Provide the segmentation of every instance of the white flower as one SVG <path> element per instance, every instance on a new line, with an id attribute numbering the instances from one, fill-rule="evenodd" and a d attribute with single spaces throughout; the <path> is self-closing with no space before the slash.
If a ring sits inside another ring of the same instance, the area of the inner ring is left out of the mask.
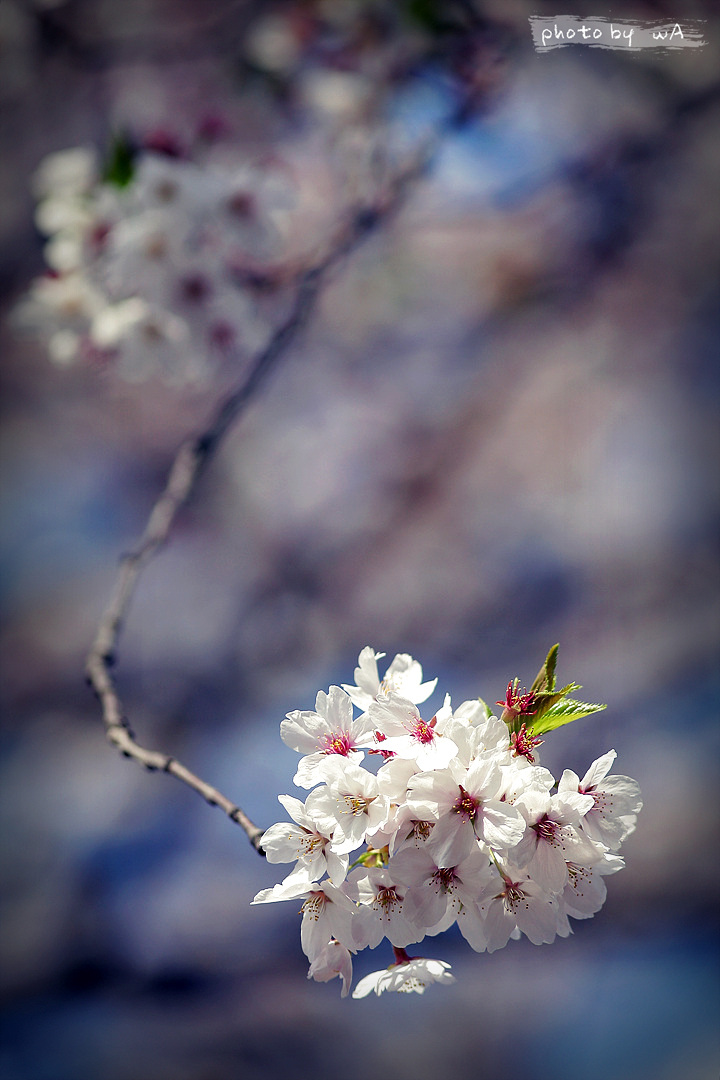
<path id="1" fill-rule="evenodd" d="M 97 165 L 95 151 L 84 147 L 77 147 L 52 153 L 45 157 L 33 176 L 32 181 L 33 193 L 39 198 L 47 197 L 53 194 L 74 195 L 83 194 L 89 190 L 96 179 Z"/>
<path id="2" fill-rule="evenodd" d="M 579 825 L 591 839 L 602 843 L 613 851 L 617 851 L 621 844 L 635 828 L 637 816 L 642 807 L 639 784 L 631 778 L 621 775 L 607 776 L 617 754 L 612 750 L 593 762 L 581 781 L 572 770 L 565 770 L 558 785 L 558 795 L 575 792 L 592 797 L 592 803 Z"/>
<path id="3" fill-rule="evenodd" d="M 101 354 L 127 379 L 140 380 L 156 374 L 173 383 L 199 379 L 209 373 L 210 361 L 240 360 L 266 343 L 278 310 L 267 300 L 263 313 L 235 274 L 238 265 L 268 250 L 268 243 L 277 238 L 288 203 L 289 178 L 279 165 L 266 168 L 249 166 L 228 146 L 224 157 L 189 162 L 147 150 L 134 156 L 134 174 L 122 189 L 101 179 L 94 154 L 81 148 L 47 157 L 33 180 L 38 202 L 35 218 L 39 229 L 50 238 L 45 247 L 45 261 L 59 275 L 77 277 L 100 298 L 91 311 L 79 312 L 76 297 L 60 308 L 62 298 L 41 287 L 18 312 L 52 341 L 52 356 L 65 365 L 79 356 Z M 145 305 L 145 315 L 137 316 L 138 305 Z M 48 326 L 47 303 L 53 312 Z"/>
<path id="4" fill-rule="evenodd" d="M 530 880 L 524 871 L 506 864 L 501 877 L 497 876 L 495 881 L 487 887 L 478 902 L 478 907 L 485 921 L 485 931 L 488 952 L 492 952 L 505 946 L 516 929 L 521 931 L 535 944 L 551 943 L 559 930 L 560 914 L 557 899 L 545 893 L 536 882 Z"/>
<path id="5" fill-rule="evenodd" d="M 433 692 L 437 683 L 437 679 L 422 683 L 422 666 L 408 654 L 396 654 L 381 681 L 376 662 L 386 654 L 377 652 L 368 645 L 360 652 L 354 675 L 356 685 L 352 686 L 343 684 L 343 688 L 349 695 L 353 703 L 365 712 L 373 701 L 393 691 L 415 704 L 423 703 Z"/>
<path id="6" fill-rule="evenodd" d="M 312 961 L 308 973 L 308 977 L 321 982 L 326 982 L 336 977 L 340 977 L 342 984 L 341 997 L 347 997 L 352 979 L 352 959 L 349 950 L 337 940 L 332 939 L 324 946 Z"/>
<path id="7" fill-rule="evenodd" d="M 56 276 L 47 276 L 39 278 L 32 287 L 30 293 L 31 300 L 40 305 L 51 316 L 78 330 L 90 319 L 103 308 L 105 300 L 102 296 L 82 274 L 73 272 Z"/>
<path id="8" fill-rule="evenodd" d="M 577 829 L 582 814 L 593 804 L 591 798 L 575 791 L 552 796 L 536 789 L 529 789 L 517 799 L 516 804 L 526 818 L 528 825 L 524 836 L 513 852 L 513 859 L 517 865 L 525 867 L 529 875 L 546 891 L 556 894 L 562 890 L 567 880 L 567 860 L 590 866 L 601 858 L 601 851 Z"/>
<path id="9" fill-rule="evenodd" d="M 363 998 L 373 991 L 378 995 L 386 991 L 424 993 L 426 986 L 435 983 L 448 984 L 455 981 L 450 972 L 451 965 L 443 961 L 421 958 L 413 958 L 372 973 L 360 980 L 352 995 L 354 999 Z"/>
<path id="10" fill-rule="evenodd" d="M 333 756 L 327 759 L 324 772 L 328 783 L 314 792 L 313 808 L 323 829 L 333 833 L 332 847 L 337 853 L 346 853 L 352 851 L 363 843 L 364 838 L 371 840 L 374 834 L 385 822 L 388 812 L 388 799 L 379 794 L 377 779 L 374 775 L 341 757 Z"/>
<path id="11" fill-rule="evenodd" d="M 467 767 L 480 756 L 493 756 L 502 762 L 507 759 L 510 742 L 510 738 L 507 726 L 495 716 L 487 713 L 487 709 L 483 702 L 479 700 L 463 702 L 447 719 L 443 718 L 442 723 L 438 725 L 444 734 L 453 740 L 458 747 L 457 760 Z M 438 714 L 439 719 L 442 713 L 442 709 Z"/>
<path id="12" fill-rule="evenodd" d="M 418 774 L 410 779 L 408 803 L 417 818 L 438 821 L 428 842 L 441 866 L 454 866 L 469 856 L 477 839 L 497 850 L 506 850 L 515 846 L 521 839 L 525 830 L 525 820 L 516 808 L 498 798 L 501 781 L 500 769 L 494 761 L 480 758 L 466 770 L 459 766 L 436 772 Z"/>
<path id="13" fill-rule="evenodd" d="M 347 894 L 327 880 L 318 884 L 300 876 L 293 875 L 283 882 L 269 889 L 261 890 L 253 899 L 252 904 L 283 901 L 303 897 L 301 933 L 301 946 L 306 956 L 312 961 L 318 957 L 329 940 L 335 938 L 348 949 L 354 949 L 352 921 L 357 906 Z"/>
<path id="14" fill-rule="evenodd" d="M 437 716 L 427 722 L 421 718 L 416 706 L 409 700 L 391 691 L 385 699 L 371 703 L 367 714 L 383 752 L 389 752 L 416 762 L 417 768 L 422 771 L 445 768 L 458 752 L 457 745 L 437 727 Z"/>
<path id="15" fill-rule="evenodd" d="M 561 909 L 574 918 L 581 919 L 589 918 L 600 910 L 605 901 L 607 890 L 603 877 L 615 873 L 624 867 L 624 860 L 617 855 L 606 853 L 601 861 L 590 867 L 580 865 L 573 862 L 567 862 L 568 881 L 559 898 Z"/>
<path id="16" fill-rule="evenodd" d="M 299 763 L 294 782 L 299 787 L 310 788 L 324 779 L 324 765 L 328 756 L 338 755 L 358 765 L 365 755 L 356 747 L 368 745 L 367 731 L 361 721 L 353 722 L 351 700 L 340 687 L 331 686 L 328 694 L 321 691 L 317 694 L 315 711 L 295 711 L 288 714 L 281 724 L 281 738 L 291 748 L 304 755 Z"/>
<path id="17" fill-rule="evenodd" d="M 348 857 L 333 850 L 331 841 L 332 829 L 324 831 L 314 807 L 318 792 L 310 793 L 305 804 L 290 796 L 278 796 L 279 800 L 297 824 L 279 823 L 272 825 L 263 835 L 260 842 L 269 862 L 274 863 L 298 861 L 294 874 L 300 873 L 313 880 L 318 880 L 327 872 L 333 884 L 340 886 L 346 875 L 348 866 Z"/>
<path id="18" fill-rule="evenodd" d="M 348 880 L 350 887 L 354 888 L 359 904 L 353 926 L 354 941 L 357 948 L 375 948 L 385 936 L 393 945 L 401 948 L 423 939 L 424 930 L 408 918 L 402 905 L 407 888 L 394 881 L 386 869 L 367 868 L 354 871 Z"/>
<path id="19" fill-rule="evenodd" d="M 390 859 L 388 870 L 392 878 L 408 886 L 404 901 L 404 912 L 410 920 L 427 929 L 427 933 L 434 934 L 449 928 L 458 916 L 463 905 L 472 905 L 492 879 L 492 873 L 488 859 L 477 846 L 468 857 L 454 867 L 439 867 L 427 845 L 420 848 L 405 847 Z"/>

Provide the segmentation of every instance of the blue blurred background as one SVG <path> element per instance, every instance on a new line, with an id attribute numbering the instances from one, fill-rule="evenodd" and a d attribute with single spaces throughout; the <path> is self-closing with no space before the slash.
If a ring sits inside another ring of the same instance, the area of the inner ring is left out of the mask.
<path id="1" fill-rule="evenodd" d="M 283 817 L 276 794 L 291 793 L 296 757 L 278 739 L 286 711 L 312 707 L 317 689 L 349 681 L 361 647 L 413 653 L 452 700 L 501 698 L 510 677 L 529 685 L 550 645 L 561 642 L 559 678 L 582 682 L 585 700 L 608 702 L 607 712 L 547 737 L 541 758 L 558 776 L 616 748 L 616 771 L 638 778 L 646 803 L 602 912 L 550 947 L 518 942 L 491 956 L 477 956 L 453 933 L 427 941 L 427 954 L 453 963 L 453 987 L 355 1002 L 340 999 L 338 983 L 308 984 L 294 904 L 249 907 L 253 894 L 279 879 L 232 824 L 169 777 L 147 774 L 109 749 L 81 669 L 120 556 L 138 537 L 181 439 L 207 422 L 219 385 L 124 384 L 110 369 L 52 367 L 38 338 L 3 327 L 3 804 L 2 1074 L 5 1080 L 207 1080 L 391 1076 L 403 1080 L 463 1075 L 551 1080 L 718 1080 L 718 563 L 716 559 L 720 126 L 719 26 L 701 4 L 692 13 L 707 18 L 707 48 L 658 56 L 579 48 L 533 53 L 524 0 L 458 5 L 457 27 L 443 25 L 434 4 L 402 4 L 403 20 L 379 3 L 202 3 L 198 0 L 4 0 L 0 7 L 3 312 L 9 316 L 43 264 L 28 178 L 48 152 L 76 145 L 105 146 L 112 130 L 182 132 L 210 107 L 235 118 L 251 154 L 288 156 L 306 188 L 340 171 L 333 142 L 344 116 L 336 95 L 373 78 L 371 58 L 392 47 L 410 62 L 383 86 L 383 114 L 409 139 L 450 106 L 458 84 L 477 78 L 483 108 L 447 137 L 430 177 L 415 187 L 402 210 L 333 276 L 308 330 L 221 448 L 159 556 L 146 570 L 121 641 L 116 678 L 133 726 L 143 744 L 173 754 L 267 825 Z M 658 2 L 624 6 L 622 18 L 681 17 Z M 356 978 L 391 961 L 381 947 L 356 959 Z"/>

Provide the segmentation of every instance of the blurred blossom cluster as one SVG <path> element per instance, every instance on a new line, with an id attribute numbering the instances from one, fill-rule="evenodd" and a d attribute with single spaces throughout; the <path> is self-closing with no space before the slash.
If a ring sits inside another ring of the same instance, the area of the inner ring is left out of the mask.
<path id="1" fill-rule="evenodd" d="M 346 997 L 352 980 L 352 954 L 387 939 L 394 949 L 395 963 L 360 980 L 353 997 L 386 991 L 422 992 L 429 982 L 453 982 L 448 963 L 408 955 L 406 948 L 455 925 L 475 952 L 492 952 L 524 934 L 537 945 L 571 934 L 570 918 L 588 919 L 602 907 L 606 896 L 604 877 L 624 867 L 619 845 L 633 831 L 642 805 L 638 783 L 628 777 L 609 774 L 616 755 L 612 750 L 592 763 L 582 779 L 567 768 L 558 782 L 536 759 L 539 735 L 598 709 L 566 698 L 575 685 L 555 690 L 553 651 L 529 694 L 510 682 L 499 719 L 477 698 L 452 709 L 450 697 L 428 722 L 416 707 L 431 695 L 438 680 L 423 682 L 421 665 L 407 654 L 397 654 L 381 680 L 376 662 L 384 655 L 367 646 L 360 654 L 354 684 L 318 693 L 315 711 L 290 712 L 281 725 L 282 739 L 302 756 L 293 782 L 310 792 L 304 803 L 290 796 L 278 797 L 295 824 L 275 823 L 260 841 L 270 862 L 296 862 L 285 881 L 258 894 L 252 903 L 302 899 L 301 944 L 310 962 L 309 976 L 322 982 L 339 976 Z M 374 772 L 363 765 L 365 753 L 382 764 Z M 364 844 L 366 849 L 350 863 L 350 856 Z"/>
<path id="2" fill-rule="evenodd" d="M 47 238 L 44 252 L 49 271 L 34 283 L 18 314 L 21 322 L 41 329 L 47 335 L 49 354 L 58 365 L 70 365 L 80 360 L 113 365 L 123 377 L 135 382 L 156 375 L 173 383 L 197 380 L 213 369 L 213 361 L 241 357 L 263 345 L 273 320 L 272 304 L 261 310 L 253 293 L 259 278 L 257 267 L 282 249 L 284 230 L 294 202 L 293 184 L 280 162 L 251 163 L 229 145 L 212 139 L 213 153 L 185 154 L 168 133 L 156 132 L 141 149 L 119 138 L 104 164 L 93 150 L 79 147 L 46 156 L 33 178 L 37 200 L 36 225 Z"/>
<path id="3" fill-rule="evenodd" d="M 318 256 L 351 212 L 384 204 L 402 166 L 421 140 L 436 132 L 439 119 L 458 114 L 483 94 L 496 77 L 475 16 L 442 23 L 446 56 L 434 61 L 436 22 L 414 4 L 316 3 L 285 9 L 277 6 L 257 13 L 238 37 L 237 62 L 244 85 L 241 108 L 216 86 L 218 113 L 184 115 L 189 91 L 170 76 L 162 88 L 147 74 L 127 87 L 118 106 L 115 137 L 104 155 L 85 145 L 51 153 L 42 160 L 33 177 L 37 228 L 46 239 L 44 254 L 48 272 L 34 283 L 17 313 L 18 324 L 42 333 L 52 361 L 64 367 L 81 361 L 111 367 L 131 382 L 157 376 L 176 385 L 208 377 L 224 362 L 234 363 L 262 348 L 280 319 L 291 284 Z M 49 24 L 73 49 L 72 21 L 59 14 Z"/>

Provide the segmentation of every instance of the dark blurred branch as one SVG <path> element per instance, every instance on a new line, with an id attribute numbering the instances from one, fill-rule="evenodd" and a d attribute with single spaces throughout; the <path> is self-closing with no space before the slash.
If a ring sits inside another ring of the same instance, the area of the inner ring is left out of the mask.
<path id="1" fill-rule="evenodd" d="M 111 599 L 102 615 L 96 636 L 86 662 L 87 677 L 100 702 L 107 738 L 123 754 L 150 769 L 169 773 L 196 791 L 212 805 L 217 805 L 245 831 L 252 845 L 262 854 L 260 838 L 264 830 L 253 823 L 243 810 L 211 785 L 199 778 L 170 755 L 146 749 L 138 743 L 128 723 L 111 671 L 123 622 L 142 571 L 166 541 L 180 507 L 186 502 L 202 470 L 228 430 L 239 418 L 296 339 L 313 311 L 319 294 L 331 270 L 353 251 L 370 233 L 389 220 L 402 204 L 413 183 L 428 171 L 444 131 L 456 124 L 458 118 L 453 116 L 424 144 L 407 165 L 396 173 L 374 205 L 357 207 L 321 259 L 298 274 L 294 302 L 290 313 L 258 355 L 245 379 L 219 406 L 205 431 L 183 443 L 173 462 L 165 488 L 153 507 L 143 534 L 136 548 L 123 558 Z"/>

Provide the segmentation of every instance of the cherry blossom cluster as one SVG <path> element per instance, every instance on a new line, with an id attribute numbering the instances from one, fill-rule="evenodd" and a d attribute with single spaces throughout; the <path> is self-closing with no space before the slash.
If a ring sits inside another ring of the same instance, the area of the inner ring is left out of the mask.
<path id="1" fill-rule="evenodd" d="M 570 918 L 586 919 L 598 911 L 606 898 L 605 877 L 623 868 L 620 845 L 633 830 L 642 805 L 638 784 L 628 777 L 609 774 L 616 755 L 613 749 L 592 763 L 583 778 L 566 769 L 558 782 L 536 759 L 540 739 L 531 733 L 543 694 L 518 692 L 517 683 L 509 685 L 499 718 L 480 699 L 466 701 L 453 709 L 449 695 L 432 718 L 425 720 L 417 707 L 431 696 L 438 680 L 424 681 L 420 664 L 407 654 L 396 655 L 381 680 L 377 663 L 384 655 L 367 646 L 360 654 L 354 685 L 334 686 L 317 694 L 315 710 L 290 712 L 280 726 L 283 741 L 301 755 L 293 783 L 309 792 L 304 801 L 284 794 L 278 797 L 292 821 L 274 824 L 262 835 L 262 848 L 270 862 L 296 864 L 284 881 L 257 894 L 252 903 L 302 900 L 301 946 L 310 963 L 309 976 L 323 982 L 339 976 L 345 997 L 352 982 L 352 955 L 387 939 L 395 954 L 391 965 L 360 980 L 353 993 L 356 998 L 389 990 L 422 992 L 430 982 L 453 982 L 447 962 L 410 956 L 406 949 L 457 924 L 472 950 L 492 952 L 524 934 L 537 945 L 571 934 Z"/>
<path id="2" fill-rule="evenodd" d="M 85 360 L 114 366 L 123 377 L 135 382 L 155 375 L 175 384 L 202 378 L 215 360 L 246 355 L 265 344 L 270 320 L 249 287 L 262 263 L 281 240 L 294 195 L 286 170 L 277 162 L 258 165 L 242 159 L 233 149 L 214 140 L 203 154 L 183 151 L 167 133 L 159 132 L 139 148 L 120 142 L 104 163 L 93 149 L 78 147 L 48 155 L 35 173 L 36 225 L 47 238 L 44 252 L 49 271 L 35 282 L 19 314 L 19 322 L 45 333 L 51 359 L 62 366 Z"/>

